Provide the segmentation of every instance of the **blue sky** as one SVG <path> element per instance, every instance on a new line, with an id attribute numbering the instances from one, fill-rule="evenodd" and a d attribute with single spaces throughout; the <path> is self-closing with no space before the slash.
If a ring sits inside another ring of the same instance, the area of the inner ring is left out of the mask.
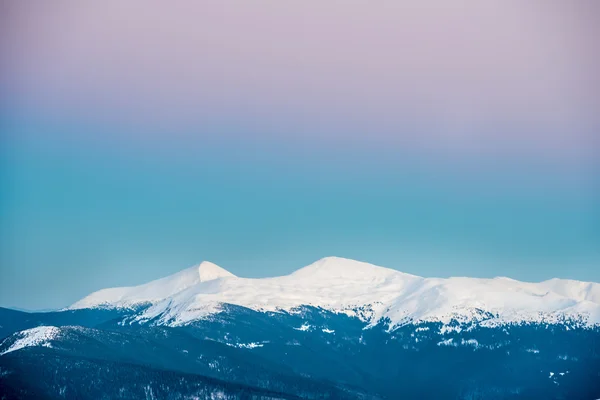
<path id="1" fill-rule="evenodd" d="M 599 99 L 597 76 L 600 64 L 596 38 L 600 36 L 597 3 L 582 0 L 527 3 L 505 0 L 432 7 L 418 1 L 379 3 L 304 2 L 296 4 L 260 1 L 179 2 L 177 7 L 157 1 L 131 2 L 107 1 L 90 4 L 61 0 L 45 5 L 8 1 L 0 15 L 0 305 L 39 309 L 65 306 L 99 288 L 140 284 L 208 259 L 241 276 L 258 277 L 286 274 L 325 256 L 334 255 L 358 259 L 425 276 L 506 276 L 531 282 L 556 277 L 600 282 Z"/>
<path id="2" fill-rule="evenodd" d="M 138 284 L 176 271 L 203 260 L 210 260 L 241 276 L 258 277 L 286 274 L 321 257 L 335 255 L 364 260 L 424 276 L 503 276 L 534 281 L 557 277 L 598 281 L 599 240 L 598 204 L 591 173 L 523 162 L 503 169 L 488 161 L 432 160 L 383 149 L 320 149 L 291 147 L 281 143 L 196 141 L 170 149 L 97 139 L 92 147 L 88 142 L 55 140 L 59 132 L 44 125 L 38 136 L 30 131 L 4 143 L 2 155 L 2 272 L 0 305 L 30 308 L 63 307 L 94 290 L 105 287 Z"/>

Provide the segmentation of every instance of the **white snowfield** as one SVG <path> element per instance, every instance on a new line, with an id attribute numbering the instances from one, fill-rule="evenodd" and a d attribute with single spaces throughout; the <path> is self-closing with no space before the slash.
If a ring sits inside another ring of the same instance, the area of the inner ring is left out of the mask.
<path id="1" fill-rule="evenodd" d="M 415 323 L 429 321 L 447 323 L 454 319 L 463 322 L 475 321 L 485 326 L 525 322 L 558 323 L 568 320 L 587 325 L 600 324 L 600 283 L 553 279 L 537 283 L 522 282 L 507 278 L 482 279 L 461 277 L 451 278 L 425 278 L 362 262 L 336 257 L 326 257 L 287 276 L 257 279 L 239 278 L 213 263 L 205 262 L 170 276 L 138 286 L 100 290 L 72 305 L 70 309 L 101 307 L 131 307 L 142 304 L 151 304 L 137 319 L 142 321 L 156 318 L 159 323 L 171 325 L 182 325 L 220 311 L 220 304 L 227 303 L 246 307 L 260 311 L 291 311 L 300 306 L 313 306 L 358 317 L 374 325 L 382 318 L 389 318 L 391 327 L 411 322 Z"/>

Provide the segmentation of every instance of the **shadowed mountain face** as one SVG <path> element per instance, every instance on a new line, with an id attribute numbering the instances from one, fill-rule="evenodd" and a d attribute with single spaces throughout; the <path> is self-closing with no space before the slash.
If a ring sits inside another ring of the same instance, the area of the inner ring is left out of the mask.
<path id="1" fill-rule="evenodd" d="M 426 279 L 350 260 L 327 258 L 285 277 L 255 280 L 236 277 L 210 262 L 141 286 L 103 290 L 90 295 L 67 310 L 45 313 L 28 313 L 0 308 L 0 399 L 46 398 L 267 399 L 424 399 L 600 399 L 600 326 L 594 322 L 598 284 L 555 280 L 532 284 L 502 278 L 483 280 L 466 278 Z"/>

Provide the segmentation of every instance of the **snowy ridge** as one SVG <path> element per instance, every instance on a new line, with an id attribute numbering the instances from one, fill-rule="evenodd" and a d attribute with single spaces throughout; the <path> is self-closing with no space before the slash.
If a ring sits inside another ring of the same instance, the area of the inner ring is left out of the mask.
<path id="1" fill-rule="evenodd" d="M 110 288 L 97 291 L 70 306 L 69 309 L 78 309 L 102 306 L 109 306 L 130 307 L 146 303 L 154 303 L 169 297 L 197 284 L 225 277 L 235 277 L 234 275 L 222 268 L 208 261 L 204 261 L 198 265 L 186 269 L 164 278 L 158 279 L 142 285 L 131 287 Z"/>
<path id="2" fill-rule="evenodd" d="M 60 334 L 60 329 L 53 326 L 40 326 L 19 332 L 4 340 L 7 341 L 10 339 L 15 339 L 13 343 L 6 349 L 0 353 L 0 356 L 8 353 L 22 349 L 26 347 L 38 346 L 51 347 L 50 341 L 56 339 Z M 5 342 L 1 342 L 0 347 L 1 349 Z"/>
<path id="3" fill-rule="evenodd" d="M 182 325 L 221 311 L 220 304 L 227 303 L 246 307 L 260 311 L 292 311 L 299 306 L 313 306 L 358 317 L 372 325 L 384 318 L 388 319 L 391 327 L 411 322 L 430 321 L 448 323 L 454 320 L 461 322 L 476 322 L 486 326 L 508 323 L 532 322 L 545 323 L 559 323 L 574 321 L 580 324 L 591 325 L 600 323 L 600 284 L 568 280 L 553 279 L 538 283 L 521 282 L 507 278 L 482 279 L 472 278 L 424 278 L 358 261 L 328 256 L 287 276 L 257 279 L 240 278 L 213 264 L 206 262 L 167 277 L 134 287 L 107 289 L 96 292 L 72 305 L 71 309 L 107 306 L 112 307 L 130 307 L 141 304 L 151 304 L 137 317 L 138 321 L 153 320 L 163 324 Z"/>

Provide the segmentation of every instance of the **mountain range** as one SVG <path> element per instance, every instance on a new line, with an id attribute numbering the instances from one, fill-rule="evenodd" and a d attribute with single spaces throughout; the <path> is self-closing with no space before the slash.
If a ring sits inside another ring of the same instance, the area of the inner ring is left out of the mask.
<path id="1" fill-rule="evenodd" d="M 0 308 L 0 398 L 264 398 L 394 399 L 403 398 L 501 399 L 512 398 L 600 399 L 600 283 L 553 279 L 533 284 L 506 278 L 425 278 L 353 260 L 329 256 L 286 276 L 257 279 L 241 278 L 208 261 L 160 279 L 137 286 L 98 290 L 62 311 L 36 313 Z"/>

